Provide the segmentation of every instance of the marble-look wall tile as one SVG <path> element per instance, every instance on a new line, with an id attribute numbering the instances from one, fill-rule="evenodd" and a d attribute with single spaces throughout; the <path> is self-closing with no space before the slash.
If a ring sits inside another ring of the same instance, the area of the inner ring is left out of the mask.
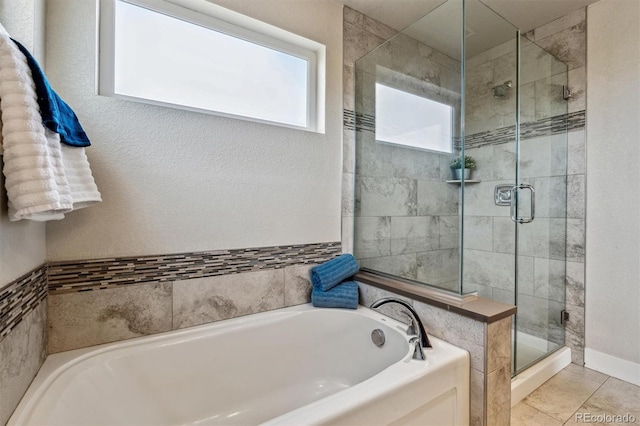
<path id="1" fill-rule="evenodd" d="M 445 235 L 439 235 L 439 244 L 438 248 L 442 250 L 451 249 L 458 249 L 460 244 L 460 240 L 459 235 L 455 234 L 447 234 Z"/>
<path id="2" fill-rule="evenodd" d="M 563 218 L 548 218 L 549 226 L 549 257 L 558 260 L 564 260 L 568 258 L 567 256 L 566 243 L 568 239 L 568 228 L 567 219 Z"/>
<path id="3" fill-rule="evenodd" d="M 512 317 L 508 317 L 503 319 L 486 325 L 486 362 L 487 366 L 486 369 L 487 373 L 492 373 L 498 369 L 505 367 L 509 369 L 511 365 L 511 353 Z"/>
<path id="4" fill-rule="evenodd" d="M 343 68 L 343 109 L 350 110 L 354 111 L 355 107 L 355 71 L 353 67 L 344 65 Z"/>
<path id="5" fill-rule="evenodd" d="M 381 143 L 376 141 L 371 133 L 367 132 L 357 132 L 356 137 L 356 149 L 357 161 L 355 167 L 358 177 L 394 177 L 393 156 L 394 149 L 392 145 Z"/>
<path id="6" fill-rule="evenodd" d="M 353 67 L 356 60 L 360 58 L 380 45 L 384 43 L 385 39 L 369 32 L 359 26 L 346 22 L 343 24 L 343 35 L 344 39 L 343 44 L 343 62 L 345 66 Z"/>
<path id="7" fill-rule="evenodd" d="M 49 353 L 53 353 L 167 331 L 172 330 L 172 282 L 162 282 L 85 292 L 50 295 L 48 300 Z"/>
<path id="8" fill-rule="evenodd" d="M 485 425 L 484 418 L 485 408 L 485 400 L 486 396 L 485 389 L 485 378 L 484 373 L 471 367 L 470 374 L 470 420 L 469 422 L 470 426 L 481 426 Z"/>
<path id="9" fill-rule="evenodd" d="M 173 328 L 177 329 L 271 310 L 284 307 L 284 269 L 271 270 L 180 281 L 174 282 L 173 295 Z"/>
<path id="10" fill-rule="evenodd" d="M 473 171 L 472 178 L 480 180 L 494 180 L 494 158 L 493 145 L 469 149 L 465 150 L 465 154 L 473 157 L 476 161 L 476 167 Z"/>
<path id="11" fill-rule="evenodd" d="M 354 181 L 355 177 L 354 174 L 348 173 L 343 173 L 342 176 L 341 202 L 342 212 L 342 217 L 349 216 L 353 216 L 355 207 Z"/>
<path id="12" fill-rule="evenodd" d="M 586 160 L 585 151 L 585 131 L 582 129 L 569 132 L 568 135 L 568 154 L 567 173 L 570 175 L 581 174 L 585 174 L 585 164 Z"/>
<path id="13" fill-rule="evenodd" d="M 360 263 L 361 268 L 366 268 L 377 271 L 401 277 L 417 280 L 417 262 L 415 253 L 409 253 L 407 254 L 398 255 L 361 259 Z"/>
<path id="14" fill-rule="evenodd" d="M 488 374 L 487 381 L 487 416 L 487 425 L 496 426 L 507 426 L 510 424 L 511 396 L 511 384 L 510 365 L 506 365 L 493 372 Z"/>
<path id="15" fill-rule="evenodd" d="M 471 362 L 471 368 L 483 372 L 485 371 L 485 344 L 484 340 L 485 336 L 484 331 L 485 324 L 463 316 L 419 302 L 414 301 L 414 307 L 419 315 L 428 334 L 434 335 L 439 338 L 469 351 Z"/>
<path id="16" fill-rule="evenodd" d="M 585 297 L 585 267 L 584 263 L 578 262 L 566 262 L 566 303 L 569 304 L 580 307 L 584 307 Z"/>
<path id="17" fill-rule="evenodd" d="M 551 64 L 553 59 L 546 51 L 535 44 L 530 42 L 523 41 L 521 49 L 521 84 L 527 84 L 532 83 L 538 80 L 543 79 L 551 75 Z"/>
<path id="18" fill-rule="evenodd" d="M 515 260 L 513 255 L 491 252 L 465 249 L 463 254 L 464 273 L 463 277 L 464 281 L 468 280 L 476 283 L 513 291 L 515 284 Z"/>
<path id="19" fill-rule="evenodd" d="M 411 179 L 372 177 L 366 177 L 356 176 L 356 205 L 355 212 L 357 216 L 365 211 L 367 216 L 416 216 L 418 209 L 418 194 L 416 181 Z M 425 216 L 434 214 L 429 212 L 419 213 Z"/>
<path id="20" fill-rule="evenodd" d="M 515 249 L 516 227 L 514 222 L 508 217 L 493 217 L 493 251 L 498 253 L 515 254 Z"/>
<path id="21" fill-rule="evenodd" d="M 462 294 L 466 294 L 476 292 L 479 297 L 484 297 L 492 300 L 493 294 L 493 290 L 492 286 L 479 284 L 467 281 L 463 282 Z"/>
<path id="22" fill-rule="evenodd" d="M 517 289 L 518 293 L 533 295 L 534 293 L 534 266 L 535 258 L 526 256 L 518 256 L 518 283 Z"/>
<path id="23" fill-rule="evenodd" d="M 571 175 L 567 176 L 567 218 L 584 219 L 585 215 L 585 176 L 581 174 L 579 175 Z"/>
<path id="24" fill-rule="evenodd" d="M 536 37 L 535 42 L 541 47 L 567 65 L 569 70 L 575 69 L 585 66 L 586 62 L 586 22 L 582 21 L 571 27 L 555 33 L 543 38 Z"/>
<path id="25" fill-rule="evenodd" d="M 440 162 L 441 154 L 399 147 L 393 147 L 391 156 L 392 156 L 391 164 L 392 164 L 394 177 L 414 179 L 428 181 L 440 181 Z"/>
<path id="26" fill-rule="evenodd" d="M 386 40 L 391 39 L 395 35 L 399 33 L 394 29 L 371 18 L 363 14 L 363 26 L 365 30 L 374 35 L 382 38 Z"/>
<path id="27" fill-rule="evenodd" d="M 586 110 L 586 66 L 582 67 L 573 69 L 568 72 L 568 86 L 571 91 L 571 96 L 568 102 L 568 113 Z"/>
<path id="28" fill-rule="evenodd" d="M 432 250 L 437 250 L 439 246 L 439 223 L 437 216 L 418 216 L 414 217 L 391 217 L 391 254 L 417 253 Z M 365 218 L 357 218 L 359 220 Z"/>
<path id="29" fill-rule="evenodd" d="M 459 253 L 457 249 L 448 249 L 444 250 L 436 250 L 416 254 L 417 266 L 417 280 L 431 285 L 438 286 L 458 279 L 459 259 Z"/>
<path id="30" fill-rule="evenodd" d="M 297 265 L 284 268 L 284 305 L 285 307 L 309 303 L 310 301 L 312 287 L 310 275 L 312 267 L 316 265 Z"/>
<path id="31" fill-rule="evenodd" d="M 43 301 L 16 326 L 0 343 L 0 424 L 5 425 L 40 368 L 46 357 L 47 351 L 47 300 Z"/>
<path id="32" fill-rule="evenodd" d="M 343 173 L 355 173 L 355 163 L 356 155 L 355 150 L 356 145 L 355 138 L 356 140 L 355 130 L 351 129 L 343 129 Z"/>
<path id="33" fill-rule="evenodd" d="M 355 249 L 354 254 L 358 259 L 385 256 L 391 255 L 391 218 L 387 216 L 381 217 L 354 217 L 355 235 Z"/>
<path id="34" fill-rule="evenodd" d="M 459 202 L 459 191 L 457 186 L 451 185 L 444 182 L 435 182 L 418 180 L 417 183 L 417 210 L 419 215 L 424 216 L 448 215 L 457 214 Z"/>
<path id="35" fill-rule="evenodd" d="M 518 242 L 519 252 L 521 255 L 542 258 L 549 258 L 550 250 L 550 219 L 542 218 L 537 218 L 533 222 L 522 225 L 519 229 L 520 232 Z"/>
<path id="36" fill-rule="evenodd" d="M 549 314 L 549 300 L 523 294 L 519 294 L 518 301 L 518 313 L 517 311 L 518 330 L 543 339 L 547 339 L 549 334 L 549 326 L 548 322 Z"/>
<path id="37" fill-rule="evenodd" d="M 551 177 L 541 177 L 533 179 L 523 179 L 522 183 L 534 185 L 535 190 L 535 216 L 538 218 L 564 218 L 567 214 L 567 178 L 564 176 L 553 176 Z M 524 191 L 525 196 L 529 195 Z M 525 215 L 529 212 L 525 210 Z"/>
<path id="38" fill-rule="evenodd" d="M 493 217 L 471 216 L 466 216 L 464 219 L 464 234 L 463 239 L 464 248 L 478 250 L 491 251 L 493 246 Z"/>
<path id="39" fill-rule="evenodd" d="M 496 206 L 494 196 L 495 186 L 501 184 L 513 184 L 513 181 L 500 181 L 498 182 L 481 182 L 477 184 L 469 185 L 465 186 L 464 201 L 464 213 L 466 217 L 471 216 L 509 216 L 509 206 Z"/>
<path id="40" fill-rule="evenodd" d="M 354 217 L 342 217 L 341 226 L 341 241 L 342 253 L 354 253 Z"/>
<path id="41" fill-rule="evenodd" d="M 534 276 L 533 295 L 540 298 L 558 301 L 564 301 L 565 295 L 565 261 L 542 258 L 534 258 Z"/>
<path id="42" fill-rule="evenodd" d="M 359 303 L 364 306 L 369 307 L 376 301 L 383 298 L 392 297 L 401 299 L 413 305 L 413 300 L 379 288 L 366 284 L 358 282 L 359 290 Z M 395 319 L 401 322 L 408 323 L 407 315 L 403 313 L 404 308 L 400 305 L 391 303 L 392 304 L 386 304 L 376 309 L 377 312 Z"/>
<path id="43" fill-rule="evenodd" d="M 494 180 L 498 181 L 502 181 L 505 183 L 515 183 L 515 167 L 516 163 L 515 148 L 515 144 L 507 143 L 507 144 L 494 145 Z"/>
<path id="44" fill-rule="evenodd" d="M 585 221 L 582 219 L 567 219 L 566 240 L 566 254 L 567 260 L 578 262 L 584 262 L 585 252 Z"/>
<path id="45" fill-rule="evenodd" d="M 565 134 L 557 134 L 559 135 L 544 136 L 535 138 L 527 139 L 521 141 L 520 165 L 520 174 L 522 178 L 527 178 L 557 176 L 563 176 L 566 172 L 566 167 L 567 143 Z"/>
<path id="46" fill-rule="evenodd" d="M 571 318 L 565 324 L 565 342 L 572 350 L 572 362 L 582 366 L 584 362 L 585 330 L 584 313 L 584 307 L 567 304 L 565 308 Z"/>

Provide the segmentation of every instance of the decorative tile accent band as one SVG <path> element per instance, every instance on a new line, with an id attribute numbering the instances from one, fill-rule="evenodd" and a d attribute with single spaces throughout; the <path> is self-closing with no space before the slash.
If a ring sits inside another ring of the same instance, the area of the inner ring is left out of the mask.
<path id="1" fill-rule="evenodd" d="M 276 269 L 299 264 L 314 264 L 323 262 L 341 254 L 341 242 L 336 242 L 325 243 L 211 251 L 152 256 L 127 257 L 50 263 L 48 270 L 49 292 L 53 294 L 98 290 L 150 282 L 162 282 L 229 274 L 234 274 L 269 269 Z"/>
<path id="2" fill-rule="evenodd" d="M 528 123 L 522 123 L 520 126 L 521 139 L 528 139 L 555 134 L 582 128 L 585 126 L 585 110 L 575 112 L 547 118 Z M 515 125 L 497 129 L 497 130 L 478 133 L 471 135 L 465 137 L 465 148 L 478 148 L 483 146 L 510 143 L 515 141 Z"/>
<path id="3" fill-rule="evenodd" d="M 0 341 L 5 337 L 32 311 L 47 297 L 47 269 L 46 265 L 42 265 L 19 278 L 0 290 Z"/>
<path id="4" fill-rule="evenodd" d="M 547 118 L 528 123 L 524 123 L 520 124 L 521 139 L 527 139 L 555 134 L 585 127 L 585 110 L 575 112 Z M 505 127 L 490 131 L 482 132 L 471 135 L 465 136 L 465 148 L 478 148 L 483 146 L 507 143 L 515 141 L 515 125 L 513 126 Z M 356 113 L 354 111 L 345 109 L 343 117 L 343 124 L 346 129 L 360 131 L 375 132 L 375 116 Z M 455 148 L 460 148 L 460 140 L 456 139 L 454 143 Z"/>

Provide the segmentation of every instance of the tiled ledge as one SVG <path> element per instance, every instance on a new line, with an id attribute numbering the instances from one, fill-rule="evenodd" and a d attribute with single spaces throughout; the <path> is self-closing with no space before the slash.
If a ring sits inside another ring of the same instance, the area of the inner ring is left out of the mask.
<path id="1" fill-rule="evenodd" d="M 368 284 L 412 299 L 430 305 L 435 306 L 484 323 L 492 323 L 516 314 L 516 306 L 502 303 L 474 295 L 457 295 L 409 283 L 395 278 L 391 278 L 369 272 L 360 272 L 355 277 L 356 281 Z"/>

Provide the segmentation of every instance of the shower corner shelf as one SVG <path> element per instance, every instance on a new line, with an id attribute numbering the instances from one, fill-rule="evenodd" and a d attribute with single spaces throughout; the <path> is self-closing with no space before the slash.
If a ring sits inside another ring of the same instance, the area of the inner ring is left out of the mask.
<path id="1" fill-rule="evenodd" d="M 480 180 L 470 179 L 466 179 L 464 180 L 465 184 L 471 184 L 478 183 L 482 182 Z M 461 180 L 447 180 L 444 182 L 451 184 L 460 184 L 461 182 Z"/>

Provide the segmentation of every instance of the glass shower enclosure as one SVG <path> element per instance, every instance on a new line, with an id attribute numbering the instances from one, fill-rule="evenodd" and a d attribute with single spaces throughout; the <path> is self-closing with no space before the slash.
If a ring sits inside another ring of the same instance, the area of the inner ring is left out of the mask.
<path id="1" fill-rule="evenodd" d="M 560 320 L 564 309 L 566 212 L 567 104 L 563 94 L 567 81 L 567 66 L 523 36 L 517 29 L 478 0 L 448 0 L 355 63 L 356 161 L 355 190 L 354 253 L 364 269 L 415 283 L 461 294 L 476 292 L 480 296 L 518 306 L 514 327 L 514 374 L 564 345 L 564 327 Z"/>

